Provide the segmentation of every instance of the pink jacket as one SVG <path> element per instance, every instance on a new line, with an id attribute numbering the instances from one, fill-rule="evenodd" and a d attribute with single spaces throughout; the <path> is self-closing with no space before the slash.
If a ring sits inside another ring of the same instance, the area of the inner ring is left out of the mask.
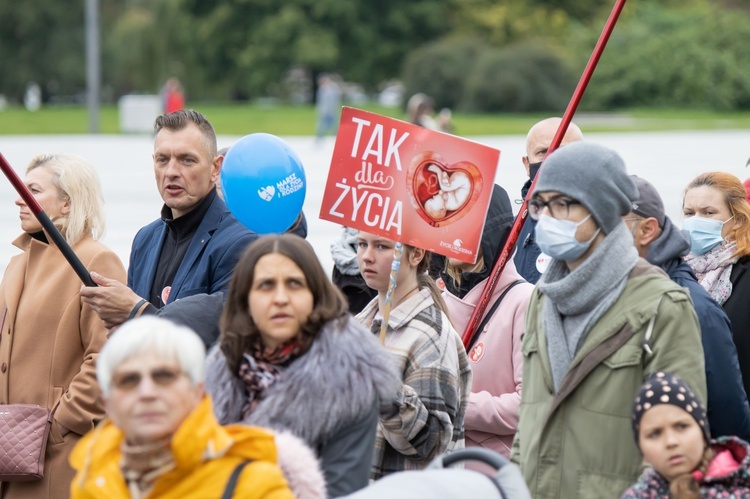
<path id="1" fill-rule="evenodd" d="M 524 281 L 510 290 L 481 333 L 468 354 L 473 373 L 472 389 L 465 418 L 466 446 L 479 446 L 488 448 L 508 457 L 518 422 L 518 415 L 521 396 L 523 356 L 521 349 L 521 341 L 524 330 L 526 309 L 534 286 Z M 486 280 L 470 290 L 462 300 L 445 290 L 443 295 L 456 330 L 463 334 L 484 287 Z M 512 260 L 509 260 L 493 293 L 488 309 L 510 284 L 521 278 Z"/>

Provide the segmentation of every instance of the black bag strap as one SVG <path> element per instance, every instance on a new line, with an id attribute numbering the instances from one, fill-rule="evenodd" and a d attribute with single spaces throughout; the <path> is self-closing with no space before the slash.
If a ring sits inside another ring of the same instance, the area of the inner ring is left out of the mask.
<path id="1" fill-rule="evenodd" d="M 467 352 L 469 352 L 480 335 L 487 323 L 492 317 L 495 312 L 504 298 L 513 287 L 526 281 L 522 279 L 519 279 L 508 285 L 501 295 L 497 299 L 486 313 L 480 324 L 477 328 L 467 348 Z"/>
<path id="2" fill-rule="evenodd" d="M 241 473 L 245 466 L 251 462 L 249 461 L 243 461 L 235 468 L 230 476 L 224 491 L 220 499 L 231 499 L 233 495 Z"/>

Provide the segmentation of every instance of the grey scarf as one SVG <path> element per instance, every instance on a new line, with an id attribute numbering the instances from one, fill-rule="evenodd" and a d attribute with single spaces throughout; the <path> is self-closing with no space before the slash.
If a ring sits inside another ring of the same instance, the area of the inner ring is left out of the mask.
<path id="1" fill-rule="evenodd" d="M 633 245 L 632 237 L 625 224 L 620 222 L 605 238 L 584 263 L 572 272 L 568 271 L 564 261 L 554 259 L 538 284 L 540 290 L 545 297 L 542 313 L 542 319 L 548 345 L 548 349 L 555 391 L 557 391 L 569 369 L 575 355 L 598 320 L 616 302 L 626 285 L 628 276 L 638 260 L 638 254 Z"/>

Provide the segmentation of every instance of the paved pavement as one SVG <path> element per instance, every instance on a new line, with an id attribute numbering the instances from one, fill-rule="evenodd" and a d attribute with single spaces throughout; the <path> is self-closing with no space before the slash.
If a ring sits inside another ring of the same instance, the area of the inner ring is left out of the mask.
<path id="1" fill-rule="evenodd" d="M 34 155 L 43 152 L 69 152 L 84 156 L 97 168 L 103 185 L 107 214 L 107 232 L 103 241 L 127 263 L 132 239 L 138 229 L 158 216 L 161 203 L 153 178 L 151 161 L 152 139 L 147 135 L 115 135 L 109 136 L 0 136 L 0 150 L 20 174 Z M 689 181 L 702 171 L 721 170 L 733 173 L 743 180 L 750 176 L 750 170 L 744 168 L 750 153 L 750 131 L 724 131 L 587 134 L 586 139 L 614 148 L 623 156 L 630 172 L 641 176 L 652 182 L 663 196 L 668 213 L 679 225 L 682 221 L 681 210 L 682 191 Z M 334 143 L 332 139 L 317 145 L 311 137 L 284 137 L 298 154 L 305 167 L 308 183 L 304 209 L 309 221 L 309 239 L 326 269 L 332 269 L 329 244 L 339 234 L 339 227 L 318 217 Z M 526 179 L 520 159 L 525 153 L 525 136 L 506 136 L 474 137 L 476 141 L 502 150 L 495 182 L 507 189 L 512 199 L 520 198 L 519 188 Z M 9 243 L 20 233 L 17 208 L 12 204 L 17 195 L 5 178 L 0 175 L 0 273 L 11 257 L 19 251 Z M 218 147 L 229 146 L 240 137 L 221 136 Z"/>

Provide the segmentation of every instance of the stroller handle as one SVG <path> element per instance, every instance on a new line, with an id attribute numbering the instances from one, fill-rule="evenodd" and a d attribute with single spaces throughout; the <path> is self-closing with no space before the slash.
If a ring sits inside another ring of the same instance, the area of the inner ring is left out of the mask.
<path id="1" fill-rule="evenodd" d="M 457 463 L 464 461 L 479 461 L 491 466 L 498 471 L 507 464 L 509 463 L 509 460 L 503 456 L 490 450 L 478 447 L 471 447 L 458 450 L 442 456 L 442 463 L 444 467 L 449 467 Z"/>

